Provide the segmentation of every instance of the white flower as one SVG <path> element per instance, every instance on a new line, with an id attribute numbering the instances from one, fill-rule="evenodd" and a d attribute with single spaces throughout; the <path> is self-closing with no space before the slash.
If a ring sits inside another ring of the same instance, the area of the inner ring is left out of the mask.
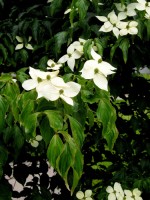
<path id="1" fill-rule="evenodd" d="M 108 74 L 109 75 L 115 73 L 115 72 L 111 71 L 117 69 L 115 68 L 108 63 L 104 61 L 102 61 L 102 59 L 100 55 L 96 53 L 92 48 L 91 50 L 91 56 L 92 56 L 94 60 L 90 60 L 86 61 L 81 71 L 82 72 L 81 76 L 86 79 L 93 79 L 94 83 L 101 89 L 108 91 L 108 82 L 106 78 Z"/>
<path id="2" fill-rule="evenodd" d="M 25 45 L 25 49 L 26 48 L 30 50 L 34 50 L 33 49 L 32 45 L 28 43 L 24 45 L 24 42 L 22 37 L 16 36 L 16 40 L 21 44 L 17 44 L 15 48 L 15 50 L 17 50 L 22 49 Z M 33 37 L 29 36 L 28 42 L 30 42 L 32 38 Z"/>
<path id="3" fill-rule="evenodd" d="M 58 77 L 53 77 L 50 82 L 42 82 L 37 86 L 38 98 L 43 97 L 47 99 L 47 100 L 54 101 L 58 99 L 59 98 L 63 99 L 65 102 L 71 105 L 73 105 L 74 104 L 72 98 L 73 97 L 74 97 L 79 93 L 81 86 L 77 83 L 73 82 L 69 82 L 65 83 L 62 78 Z"/>
<path id="4" fill-rule="evenodd" d="M 78 51 L 79 52 L 81 53 L 79 54 L 83 54 L 83 47 L 86 41 L 87 40 L 85 40 L 81 38 L 79 38 L 79 41 L 75 41 L 70 45 L 73 49 Z"/>
<path id="5" fill-rule="evenodd" d="M 40 143 L 38 142 L 42 140 L 42 136 L 41 135 L 37 135 L 34 139 L 30 139 L 29 142 L 31 145 L 32 146 L 36 148 L 36 146 L 37 148 L 39 144 Z"/>
<path id="6" fill-rule="evenodd" d="M 47 0 L 47 3 L 50 3 L 54 0 Z"/>
<path id="7" fill-rule="evenodd" d="M 92 192 L 92 190 L 86 190 L 84 194 L 82 191 L 78 191 L 76 194 L 77 199 L 82 200 L 94 200 L 91 198 Z"/>
<path id="8" fill-rule="evenodd" d="M 144 17 L 147 19 L 150 19 L 150 14 L 149 14 L 146 12 Z"/>
<path id="9" fill-rule="evenodd" d="M 134 188 L 136 189 L 133 189 L 133 191 L 128 190 L 124 190 L 125 198 L 127 200 L 142 200 L 141 193 L 141 192 L 138 188 Z"/>
<path id="10" fill-rule="evenodd" d="M 138 33 L 138 29 L 137 28 L 138 22 L 134 21 L 129 21 L 131 22 L 120 22 L 119 26 L 121 26 L 119 27 L 123 29 L 120 30 L 120 35 L 123 36 L 128 34 L 135 35 Z"/>
<path id="11" fill-rule="evenodd" d="M 50 66 L 46 68 L 48 69 L 57 70 L 61 69 L 59 68 L 62 67 L 62 64 L 58 64 L 53 61 L 54 60 L 49 59 L 47 62 L 47 65 Z"/>
<path id="12" fill-rule="evenodd" d="M 141 11 L 145 10 L 150 16 L 150 2 L 148 2 L 144 0 L 137 0 L 138 2 L 136 6 L 136 9 L 140 11 Z"/>
<path id="13" fill-rule="evenodd" d="M 103 16 L 96 16 L 100 21 L 104 22 L 104 26 L 103 24 L 99 30 L 100 31 L 104 32 L 108 32 L 113 31 L 114 34 L 118 39 L 119 33 L 118 23 L 121 22 L 119 21 L 125 19 L 126 17 L 127 16 L 123 13 L 119 13 L 119 15 L 117 16 L 114 11 L 113 9 L 113 11 L 109 13 L 107 17 Z"/>
<path id="14" fill-rule="evenodd" d="M 137 4 L 135 3 L 131 3 L 126 6 L 123 4 L 119 3 L 115 3 L 115 5 L 118 11 L 120 11 L 122 15 L 126 15 L 126 17 L 129 16 L 135 16 L 136 14 L 136 13 L 135 9 Z"/>
<path id="15" fill-rule="evenodd" d="M 71 10 L 71 8 L 69 8 L 63 13 L 66 14 L 67 14 L 71 12 L 73 8 L 74 9 L 74 8 L 73 6 Z M 78 8 L 77 8 L 74 10 L 78 11 Z"/>
<path id="16" fill-rule="evenodd" d="M 123 200 L 124 198 L 124 193 L 120 183 L 116 182 L 115 181 L 114 187 L 108 186 L 106 189 L 107 193 L 109 193 L 108 198 L 108 200 Z"/>
<path id="17" fill-rule="evenodd" d="M 71 12 L 71 8 L 67 9 L 64 13 L 65 14 L 67 14 Z"/>
<path id="18" fill-rule="evenodd" d="M 67 49 L 67 54 L 66 54 L 59 59 L 58 62 L 59 63 L 63 63 L 67 62 L 68 65 L 71 70 L 74 71 L 75 61 L 75 59 L 79 59 L 82 55 L 82 53 L 78 52 L 80 51 L 74 50 L 74 46 L 72 45 L 70 45 Z"/>
<path id="19" fill-rule="evenodd" d="M 31 77 L 31 79 L 25 80 L 22 85 L 23 88 L 28 91 L 36 88 L 41 82 L 45 80 L 45 82 L 50 80 L 52 78 L 57 76 L 59 72 L 59 71 L 50 72 L 46 72 L 36 69 L 35 69 L 31 67 L 29 67 L 29 73 Z"/>

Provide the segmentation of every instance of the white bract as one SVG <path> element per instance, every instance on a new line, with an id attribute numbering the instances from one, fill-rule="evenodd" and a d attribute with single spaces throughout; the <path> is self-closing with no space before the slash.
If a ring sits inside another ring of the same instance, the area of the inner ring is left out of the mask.
<path id="1" fill-rule="evenodd" d="M 145 10 L 150 16 L 150 2 L 148 2 L 144 0 L 137 0 L 138 2 L 136 6 L 136 9 L 140 11 L 144 11 Z"/>
<path id="2" fill-rule="evenodd" d="M 85 40 L 81 38 L 79 38 L 79 41 L 76 41 L 74 42 L 70 45 L 73 49 L 78 51 L 79 52 L 81 53 L 79 54 L 83 54 L 83 47 L 86 41 L 87 40 Z"/>
<path id="3" fill-rule="evenodd" d="M 51 79 L 51 82 L 42 82 L 37 86 L 38 98 L 43 97 L 47 99 L 47 100 L 54 101 L 60 98 L 64 100 L 67 103 L 71 105 L 73 105 L 74 104 L 72 98 L 73 97 L 75 97 L 79 92 L 81 87 L 78 83 L 72 82 L 71 81 L 66 83 L 65 83 L 63 79 L 59 77 L 54 77 L 56 78 Z"/>
<path id="4" fill-rule="evenodd" d="M 94 83 L 101 89 L 108 91 L 108 82 L 106 76 L 112 74 L 116 72 L 111 71 L 117 69 L 115 68 L 108 63 L 109 62 L 102 61 L 102 57 L 98 54 L 92 49 L 91 50 L 91 55 L 93 59 L 94 60 L 90 60 L 86 61 L 81 71 L 81 76 L 86 79 L 93 79 Z"/>
<path id="5" fill-rule="evenodd" d="M 120 35 L 123 36 L 128 34 L 135 35 L 138 33 L 138 28 L 137 30 L 138 22 L 134 21 L 129 21 L 131 22 L 120 22 L 119 27 L 120 25 L 121 30 L 120 31 Z"/>
<path id="6" fill-rule="evenodd" d="M 135 9 L 137 4 L 135 3 L 131 3 L 126 6 L 126 5 L 119 3 L 115 3 L 115 5 L 118 11 L 120 11 L 121 16 L 122 15 L 125 15 L 127 19 L 127 16 L 131 16 L 129 17 L 134 16 L 136 15 L 136 13 Z"/>
<path id="7" fill-rule="evenodd" d="M 119 34 L 119 30 L 118 25 L 120 22 L 122 20 L 126 18 L 126 14 L 122 12 L 118 14 L 118 16 L 115 14 L 114 9 L 113 11 L 109 13 L 107 17 L 103 16 L 96 16 L 100 21 L 104 22 L 104 26 L 103 24 L 99 30 L 100 31 L 104 32 L 108 32 L 113 31 L 114 35 L 118 38 Z"/>
<path id="8" fill-rule="evenodd" d="M 58 64 L 53 61 L 54 60 L 49 59 L 47 62 L 47 65 L 50 66 L 46 68 L 52 70 L 59 70 L 60 68 L 61 66 L 62 68 L 62 64 Z"/>
<path id="9" fill-rule="evenodd" d="M 42 136 L 41 135 L 37 135 L 34 139 L 30 139 L 29 142 L 31 145 L 32 146 L 36 148 L 36 146 L 37 148 L 39 144 L 40 143 L 38 142 L 42 140 Z"/>
<path id="10" fill-rule="evenodd" d="M 108 200 L 124 200 L 124 193 L 120 183 L 116 182 L 115 181 L 114 187 L 110 186 L 109 185 L 106 189 L 107 193 L 109 193 L 108 198 Z"/>
<path id="11" fill-rule="evenodd" d="M 150 19 L 150 14 L 146 12 L 144 17 L 147 19 Z"/>
<path id="12" fill-rule="evenodd" d="M 82 191 L 78 191 L 76 194 L 77 199 L 82 200 L 94 200 L 91 198 L 92 194 L 92 190 L 87 190 L 83 193 Z"/>
<path id="13" fill-rule="evenodd" d="M 44 81 L 45 84 L 48 80 L 48 83 L 52 77 L 53 78 L 57 76 L 59 72 L 59 71 L 50 72 L 46 72 L 36 69 L 35 69 L 31 67 L 29 67 L 29 73 L 31 77 L 31 79 L 25 80 L 22 85 L 23 88 L 28 91 L 33 89 L 38 88 L 36 87 L 40 84 L 42 84 L 40 83 Z"/>
<path id="14" fill-rule="evenodd" d="M 127 200 L 142 200 L 141 193 L 141 192 L 138 188 L 134 188 L 136 189 L 133 189 L 133 191 L 128 190 L 124 190 L 125 198 Z"/>
<path id="15" fill-rule="evenodd" d="M 34 50 L 33 49 L 32 45 L 28 43 L 24 45 L 24 42 L 22 37 L 18 36 L 16 36 L 16 40 L 21 44 L 18 44 L 16 45 L 15 50 L 19 50 L 23 48 L 25 45 L 25 49 L 26 48 L 30 50 Z M 29 36 L 28 42 L 30 42 L 32 38 L 33 37 Z"/>
<path id="16" fill-rule="evenodd" d="M 58 62 L 59 63 L 63 63 L 67 62 L 68 65 L 71 70 L 74 71 L 75 61 L 75 60 L 80 58 L 82 55 L 83 54 L 76 50 L 75 49 L 73 45 L 70 45 L 67 49 L 67 54 L 66 54 L 59 59 Z"/>

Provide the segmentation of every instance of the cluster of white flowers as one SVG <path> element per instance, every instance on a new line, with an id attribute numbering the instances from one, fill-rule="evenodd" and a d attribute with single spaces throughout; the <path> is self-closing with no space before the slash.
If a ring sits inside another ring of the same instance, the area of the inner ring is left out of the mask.
<path id="1" fill-rule="evenodd" d="M 48 100 L 50 101 L 54 101 L 58 99 L 59 98 L 63 99 L 65 102 L 71 105 L 73 105 L 74 104 L 72 98 L 73 97 L 75 97 L 79 92 L 81 87 L 78 83 L 72 82 L 71 81 L 66 83 L 64 81 L 62 78 L 57 76 L 59 72 L 58 70 L 56 71 L 50 72 L 46 72 L 30 67 L 29 69 L 29 73 L 31 77 L 31 79 L 24 81 L 22 85 L 23 88 L 28 91 L 34 89 L 36 89 L 38 96 L 37 98 L 39 98 L 43 97 Z"/>
<path id="2" fill-rule="evenodd" d="M 82 200 L 93 200 L 92 196 L 91 198 L 92 194 L 92 190 L 87 190 L 84 192 L 80 191 L 79 190 L 76 194 L 77 199 Z"/>
<path id="3" fill-rule="evenodd" d="M 71 44 L 69 46 L 67 49 L 67 54 L 63 55 L 58 61 L 57 63 L 50 59 L 47 62 L 48 67 L 46 68 L 51 71 L 49 72 L 50 71 L 45 72 L 38 69 L 35 69 L 31 67 L 29 67 L 29 74 L 31 77 L 31 79 L 24 81 L 22 85 L 23 88 L 28 91 L 34 89 L 36 89 L 37 94 L 38 94 L 37 98 L 39 98 L 43 97 L 48 100 L 50 101 L 54 101 L 58 99 L 59 98 L 63 99 L 65 102 L 71 105 L 75 105 L 72 99 L 74 97 L 80 92 L 81 87 L 82 86 L 77 83 L 71 81 L 66 83 L 62 78 L 58 76 L 59 72 L 59 70 L 66 61 L 68 66 L 73 72 L 74 70 L 75 64 L 75 60 L 81 58 L 81 57 L 84 53 L 83 48 L 86 41 L 86 40 L 79 38 L 79 40 L 75 41 Z M 102 60 L 102 56 L 95 52 L 96 48 L 92 42 L 91 55 L 92 59 L 88 60 L 85 62 L 81 71 L 81 77 L 82 77 L 88 80 L 91 79 L 94 81 L 95 85 L 101 89 L 108 91 L 108 85 L 107 76 L 114 73 L 115 68 L 107 62 Z"/>
<path id="4" fill-rule="evenodd" d="M 137 0 L 137 3 L 131 3 L 126 5 L 124 4 L 119 3 L 115 3 L 115 5 L 119 13 L 117 15 L 114 10 L 110 12 L 107 16 L 96 16 L 99 21 L 104 22 L 104 23 L 99 30 L 99 31 L 106 32 L 111 32 L 111 30 L 118 39 L 119 36 L 123 36 L 128 34 L 135 35 L 138 33 L 138 22 L 134 21 L 136 20 L 122 21 L 123 20 L 127 19 L 127 17 L 135 17 L 133 16 L 137 15 L 136 10 L 143 11 L 145 11 L 145 18 L 150 19 L 150 2 L 146 2 L 145 0 Z"/>
<path id="5" fill-rule="evenodd" d="M 130 190 L 123 190 L 120 183 L 116 182 L 115 181 L 113 188 L 112 186 L 108 186 L 106 189 L 106 190 L 108 194 L 108 200 L 142 200 L 141 193 L 141 191 L 137 188 L 133 189 L 132 191 Z"/>
<path id="6" fill-rule="evenodd" d="M 33 140 L 33 138 L 29 140 L 29 142 L 31 145 L 32 146 L 36 148 L 37 146 L 38 148 L 39 142 L 40 141 L 42 140 L 42 136 L 41 135 L 37 135 Z"/>

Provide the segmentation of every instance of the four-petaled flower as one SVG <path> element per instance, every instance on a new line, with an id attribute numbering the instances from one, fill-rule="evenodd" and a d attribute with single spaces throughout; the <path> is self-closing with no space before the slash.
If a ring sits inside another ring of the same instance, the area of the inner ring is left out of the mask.
<path id="1" fill-rule="evenodd" d="M 141 193 L 141 192 L 138 188 L 134 188 L 136 189 L 133 189 L 133 191 L 128 190 L 124 190 L 125 198 L 127 200 L 142 200 Z"/>
<path id="2" fill-rule="evenodd" d="M 138 2 L 136 6 L 136 9 L 140 11 L 144 11 L 145 10 L 150 16 L 150 2 L 148 2 L 144 0 L 137 0 Z"/>
<path id="3" fill-rule="evenodd" d="M 19 50 L 23 48 L 25 45 L 25 49 L 26 48 L 30 50 L 34 50 L 33 49 L 32 45 L 28 43 L 26 44 L 24 44 L 24 41 L 22 37 L 18 36 L 16 36 L 16 40 L 21 44 L 17 44 L 15 48 L 15 50 Z M 29 35 L 28 42 L 30 42 L 32 38 L 31 35 L 30 37 Z"/>
<path id="4" fill-rule="evenodd" d="M 37 148 L 39 144 L 40 143 L 38 142 L 42 140 L 42 136 L 41 135 L 37 135 L 34 139 L 30 139 L 29 142 L 31 145 L 32 146 L 36 148 L 36 146 Z"/>
<path id="5" fill-rule="evenodd" d="M 94 83 L 101 89 L 108 91 L 108 82 L 106 76 L 112 74 L 116 72 L 111 71 L 117 69 L 115 68 L 107 62 L 103 61 L 101 56 L 94 51 L 95 50 L 91 49 L 91 56 L 92 56 L 94 60 L 90 60 L 86 61 L 81 71 L 82 72 L 81 76 L 86 79 L 93 79 Z"/>
<path id="6" fill-rule="evenodd" d="M 77 199 L 82 200 L 94 200 L 91 198 L 92 192 L 92 190 L 87 190 L 83 193 L 82 191 L 78 191 L 76 194 Z"/>
<path id="7" fill-rule="evenodd" d="M 64 100 L 67 103 L 73 106 L 74 104 L 72 97 L 75 97 L 79 92 L 81 87 L 78 83 L 72 82 L 71 81 L 66 83 L 65 83 L 63 79 L 59 77 L 54 77 L 56 78 L 51 79 L 51 82 L 43 82 L 37 86 L 38 98 L 43 97 L 47 99 L 47 100 L 54 101 L 60 98 Z"/>
<path id="8" fill-rule="evenodd" d="M 134 35 L 136 35 L 138 33 L 138 29 L 137 28 L 138 22 L 134 21 L 131 21 L 127 22 L 120 22 L 119 26 L 121 27 L 120 34 L 122 36 L 129 34 Z"/>
<path id="9" fill-rule="evenodd" d="M 108 200 L 123 200 L 124 198 L 124 193 L 120 183 L 116 182 L 115 181 L 114 187 L 110 186 L 109 185 L 106 189 L 107 193 L 109 193 L 108 198 Z"/>
<path id="10" fill-rule="evenodd" d="M 59 72 L 59 71 L 50 72 L 46 72 L 36 69 L 35 69 L 31 67 L 29 67 L 29 73 L 31 77 L 31 79 L 25 80 L 22 85 L 23 88 L 28 91 L 33 89 L 38 88 L 36 87 L 44 81 L 45 84 L 48 80 L 48 83 L 52 77 L 53 78 L 57 76 Z"/>
<path id="11" fill-rule="evenodd" d="M 118 25 L 120 22 L 122 20 L 126 18 L 126 14 L 122 12 L 119 13 L 118 16 L 115 14 L 114 9 L 113 11 L 109 13 L 107 17 L 103 16 L 96 16 L 97 18 L 98 19 L 103 22 L 104 22 L 104 23 L 99 30 L 100 31 L 104 32 L 108 32 L 113 31 L 114 35 L 118 38 L 119 34 L 119 30 Z"/>
<path id="12" fill-rule="evenodd" d="M 59 59 L 58 62 L 59 63 L 63 63 L 67 62 L 68 65 L 71 70 L 74 71 L 75 61 L 75 60 L 80 58 L 82 56 L 82 52 L 81 54 L 77 49 L 76 51 L 74 45 L 70 45 L 67 49 L 67 54 L 66 54 Z"/>
<path id="13" fill-rule="evenodd" d="M 46 68 L 52 70 L 59 70 L 60 68 L 61 66 L 62 68 L 62 64 L 58 64 L 53 61 L 54 60 L 49 59 L 47 62 L 47 65 L 50 66 Z"/>
<path id="14" fill-rule="evenodd" d="M 128 16 L 132 17 L 130 16 L 135 16 L 136 14 L 136 13 L 135 9 L 137 4 L 135 3 L 131 3 L 126 6 L 126 5 L 119 3 L 115 3 L 115 5 L 118 11 L 120 11 L 121 15 L 126 15 L 126 18 Z"/>

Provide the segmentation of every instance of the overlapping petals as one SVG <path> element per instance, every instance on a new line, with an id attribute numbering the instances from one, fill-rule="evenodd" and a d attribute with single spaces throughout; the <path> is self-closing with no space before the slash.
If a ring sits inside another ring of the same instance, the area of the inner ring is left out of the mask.
<path id="1" fill-rule="evenodd" d="M 86 79 L 93 79 L 94 83 L 101 89 L 108 91 L 108 82 L 106 77 L 111 74 L 116 73 L 113 70 L 117 69 L 115 68 L 108 63 L 102 60 L 101 56 L 98 54 L 92 49 L 91 51 L 91 55 L 93 58 L 93 60 L 90 60 L 86 61 L 81 72 L 82 73 L 81 76 Z"/>
<path id="2" fill-rule="evenodd" d="M 67 54 L 66 54 L 59 59 L 58 62 L 59 63 L 63 63 L 67 62 L 68 65 L 71 70 L 74 71 L 75 64 L 75 60 L 80 58 L 82 55 L 82 53 L 80 51 L 76 50 L 74 45 L 70 45 L 67 49 Z"/>
<path id="3" fill-rule="evenodd" d="M 49 101 L 54 101 L 58 99 L 59 98 L 63 99 L 65 102 L 73 106 L 74 104 L 73 100 L 71 99 L 74 97 L 78 94 L 81 88 L 81 87 L 78 83 L 72 82 L 71 81 L 66 83 L 65 83 L 63 79 L 57 76 L 59 72 L 60 71 L 48 72 L 40 71 L 40 70 L 30 67 L 29 73 L 31 77 L 31 79 L 24 81 L 22 85 L 23 88 L 28 91 L 34 89 L 36 89 L 38 95 L 37 98 L 39 98 L 43 97 Z"/>
<path id="4" fill-rule="evenodd" d="M 87 190 L 84 192 L 80 191 L 79 190 L 76 194 L 77 199 L 82 200 L 93 200 L 91 196 L 92 196 L 92 190 Z"/>

